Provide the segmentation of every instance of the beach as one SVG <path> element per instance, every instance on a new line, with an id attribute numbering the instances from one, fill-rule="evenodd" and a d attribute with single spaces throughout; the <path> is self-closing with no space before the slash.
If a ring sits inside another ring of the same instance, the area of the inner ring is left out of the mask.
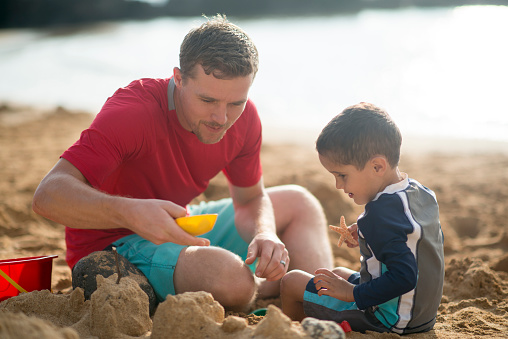
<path id="1" fill-rule="evenodd" d="M 444 292 L 434 329 L 428 333 L 408 335 L 412 338 L 508 338 L 508 147 L 506 143 L 489 143 L 472 140 L 421 140 L 408 138 L 408 142 L 404 141 L 400 169 L 436 193 L 440 209 L 440 218 L 443 231 L 446 267 Z M 6 103 L 0 105 L 0 252 L 0 259 L 6 259 L 44 255 L 58 255 L 53 264 L 51 293 L 32 292 L 0 302 L 0 336 L 8 338 L 27 338 L 20 332 L 9 332 L 9 324 L 35 329 L 31 333 L 38 338 L 74 338 L 76 332 L 79 338 L 100 338 L 101 329 L 90 330 L 89 324 L 80 319 L 100 319 L 101 315 L 85 313 L 89 306 L 71 288 L 71 273 L 65 261 L 64 227 L 35 214 L 31 207 L 33 194 L 40 181 L 57 161 L 62 152 L 79 138 L 80 132 L 92 122 L 93 115 L 86 112 L 72 112 L 62 108 L 33 108 Z M 329 224 L 338 225 L 340 216 L 344 214 L 347 224 L 353 223 L 362 211 L 363 206 L 357 206 L 343 193 L 335 189 L 334 178 L 321 167 L 311 137 L 293 143 L 277 140 L 276 131 L 265 131 L 262 159 L 266 187 L 287 184 L 301 184 L 317 197 L 323 205 Z M 277 333 L 278 326 L 287 326 L 297 332 L 284 332 L 280 337 L 297 333 L 299 324 L 289 324 L 283 316 L 270 308 L 272 322 L 250 319 L 244 329 L 241 314 L 224 319 L 219 307 L 204 296 L 198 296 L 204 305 L 218 313 L 211 321 L 204 311 L 203 322 L 226 337 L 240 337 L 235 331 L 250 331 L 262 338 L 264 333 Z M 162 330 L 155 314 L 155 318 L 143 320 L 137 329 L 129 334 L 119 334 L 105 326 L 102 333 L 108 333 L 106 337 L 133 338 L 155 338 Z M 359 269 L 359 253 L 357 248 L 336 247 L 338 235 L 329 231 L 336 265 Z M 228 191 L 225 177 L 218 175 L 200 199 L 211 200 L 227 196 Z M 393 334 L 349 332 L 346 338 L 378 338 L 399 337 Z M 196 327 L 198 317 L 186 323 L 183 319 L 177 324 L 182 335 Z M 63 312 L 51 312 L 37 303 L 54 306 L 64 311 L 69 304 L 84 313 Z M 126 291 L 137 293 L 127 279 L 122 279 Z M 28 317 L 12 316 L 12 312 L 22 312 Z M 123 313 L 135 312 L 130 308 L 122 308 Z M 261 327 L 270 325 L 270 331 L 264 332 Z M 271 304 L 278 306 L 278 300 L 271 300 Z"/>

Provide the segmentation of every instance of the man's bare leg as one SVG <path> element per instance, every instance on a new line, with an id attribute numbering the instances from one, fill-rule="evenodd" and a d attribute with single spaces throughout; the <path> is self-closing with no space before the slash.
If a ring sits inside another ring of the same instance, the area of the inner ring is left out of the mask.
<path id="1" fill-rule="evenodd" d="M 293 185 L 285 185 L 266 189 L 273 203 L 278 236 L 286 246 L 290 257 L 289 270 L 298 269 L 309 273 L 313 275 L 315 270 L 319 268 L 333 269 L 333 259 L 326 220 L 321 204 L 313 195 L 301 186 Z M 280 292 L 280 281 L 270 282 L 262 280 L 259 284 L 258 298 L 277 297 Z"/>
<path id="2" fill-rule="evenodd" d="M 246 311 L 254 300 L 256 296 L 257 285 L 251 271 L 241 258 L 235 254 L 219 247 L 197 247 L 193 246 L 182 250 L 178 259 L 174 274 L 174 281 L 175 291 L 177 294 L 191 291 L 206 291 L 211 293 L 216 301 L 228 310 L 241 311 Z"/>
<path id="3" fill-rule="evenodd" d="M 255 279 L 252 273 L 239 256 L 221 248 L 215 247 L 189 247 L 181 251 L 175 270 L 174 277 L 175 290 L 177 294 L 189 291 L 209 291 L 225 308 L 237 310 L 248 307 L 257 294 L 259 298 L 277 297 L 280 293 L 280 281 L 269 282 L 262 279 Z M 332 268 L 333 260 L 326 221 L 322 208 L 318 200 L 304 188 L 294 185 L 286 185 L 267 189 L 274 208 L 278 236 L 285 244 L 290 256 L 289 269 L 299 269 L 313 275 L 315 270 L 319 268 Z"/>

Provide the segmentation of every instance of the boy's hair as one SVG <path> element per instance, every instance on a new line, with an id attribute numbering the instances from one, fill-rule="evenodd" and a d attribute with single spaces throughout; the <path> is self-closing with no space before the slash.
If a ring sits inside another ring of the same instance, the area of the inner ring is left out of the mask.
<path id="1" fill-rule="evenodd" d="M 389 115 L 382 109 L 370 103 L 361 102 L 361 103 L 348 107 L 341 113 L 333 118 L 323 129 L 316 142 L 316 149 L 320 155 L 325 156 L 337 163 L 343 165 L 354 165 L 358 170 L 362 170 L 370 159 L 377 155 L 385 156 L 392 168 L 398 166 L 400 155 L 400 150 L 402 139 L 400 131 Z"/>
<path id="2" fill-rule="evenodd" d="M 229 79 L 237 77 L 246 76 L 252 74 L 256 75 L 258 68 L 258 51 L 251 39 L 243 30 L 228 21 L 225 15 L 218 14 L 207 21 L 200 26 L 191 30 L 185 37 L 181 45 L 179 59 L 180 57 L 180 70 L 184 79 L 187 77 L 192 78 L 194 67 L 198 64 L 202 65 L 206 74 L 212 74 L 219 79 Z"/>

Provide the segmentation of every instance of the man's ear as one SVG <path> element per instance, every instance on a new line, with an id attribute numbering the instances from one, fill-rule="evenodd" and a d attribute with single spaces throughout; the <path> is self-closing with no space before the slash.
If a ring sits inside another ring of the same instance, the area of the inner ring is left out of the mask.
<path id="1" fill-rule="evenodd" d="M 173 73 L 175 85 L 179 88 L 181 88 L 182 84 L 182 75 L 180 70 L 178 67 L 174 67 L 173 69 Z"/>
<path id="2" fill-rule="evenodd" d="M 373 169 L 375 175 L 381 176 L 385 175 L 384 174 L 388 169 L 389 165 L 387 160 L 386 157 L 382 156 L 378 155 L 380 156 L 374 156 L 370 161 L 371 168 Z"/>

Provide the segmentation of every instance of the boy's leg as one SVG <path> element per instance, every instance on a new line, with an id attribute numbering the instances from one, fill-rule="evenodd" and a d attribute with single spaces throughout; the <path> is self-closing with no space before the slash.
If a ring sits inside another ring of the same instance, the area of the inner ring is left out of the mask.
<path id="1" fill-rule="evenodd" d="M 281 280 L 281 293 L 282 311 L 293 320 L 300 321 L 304 319 L 306 315 L 305 315 L 303 307 L 303 301 L 306 285 L 313 276 L 306 272 L 299 270 L 294 270 L 287 273 Z"/>
<path id="2" fill-rule="evenodd" d="M 357 271 L 344 267 L 337 267 L 332 270 L 332 272 L 333 272 L 341 277 L 346 280 L 350 280 L 349 279 L 352 275 L 357 273 Z"/>
<path id="3" fill-rule="evenodd" d="M 320 297 L 313 281 L 314 276 L 306 272 L 298 270 L 289 271 L 282 279 L 281 284 L 281 294 L 282 308 L 283 312 L 293 320 L 300 321 L 308 316 L 325 320 L 335 320 L 342 312 L 352 310 L 357 310 L 355 302 L 344 302 L 338 299 L 324 295 Z"/>
<path id="4" fill-rule="evenodd" d="M 267 190 L 272 202 L 274 210 L 278 235 L 288 250 L 290 259 L 289 270 L 299 269 L 313 274 L 317 268 L 333 268 L 333 259 L 326 220 L 321 204 L 314 196 L 303 187 L 295 185 L 287 185 L 268 188 Z M 263 281 L 259 288 L 259 298 L 277 296 L 280 292 L 280 283 Z"/>

